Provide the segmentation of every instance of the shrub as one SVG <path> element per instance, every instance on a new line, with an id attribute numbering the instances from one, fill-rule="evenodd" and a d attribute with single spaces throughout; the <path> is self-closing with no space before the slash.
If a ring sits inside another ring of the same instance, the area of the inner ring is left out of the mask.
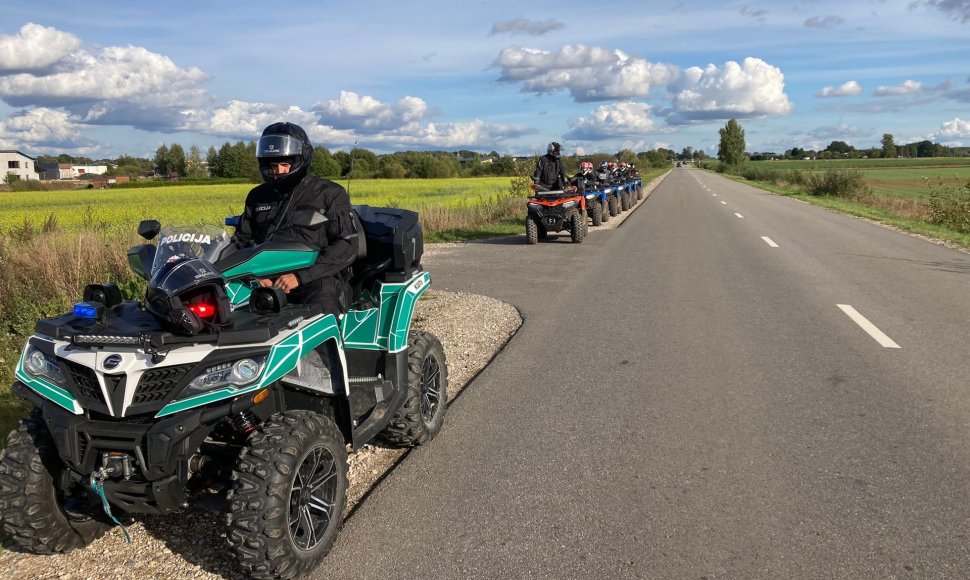
<path id="1" fill-rule="evenodd" d="M 930 202 L 930 216 L 928 220 L 932 223 L 942 225 L 950 229 L 963 233 L 970 233 L 970 181 L 965 185 L 958 188 L 941 184 L 936 186 L 931 185 Z"/>
<path id="2" fill-rule="evenodd" d="M 807 175 L 805 181 L 809 194 L 818 196 L 827 195 L 843 198 L 859 198 L 871 195 L 871 191 L 863 173 L 857 170 L 843 170 L 829 170 L 825 172 L 814 172 Z"/>

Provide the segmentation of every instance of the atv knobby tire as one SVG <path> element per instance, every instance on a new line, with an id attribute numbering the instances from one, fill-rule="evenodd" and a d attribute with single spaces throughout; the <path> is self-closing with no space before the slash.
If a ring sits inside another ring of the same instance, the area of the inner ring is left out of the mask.
<path id="1" fill-rule="evenodd" d="M 572 243 L 582 243 L 586 232 L 586 221 L 584 216 L 581 213 L 577 212 L 570 217 L 570 235 Z"/>
<path id="2" fill-rule="evenodd" d="M 246 575 L 255 578 L 291 578 L 303 575 L 317 565 L 330 550 L 335 540 L 346 503 L 348 480 L 347 452 L 344 438 L 330 416 L 303 410 L 293 410 L 274 415 L 254 432 L 239 458 L 232 475 L 233 484 L 228 496 L 227 535 L 230 546 Z"/>
<path id="3" fill-rule="evenodd" d="M 526 233 L 526 244 L 531 245 L 537 244 L 538 240 L 538 228 L 536 222 L 531 218 L 527 218 L 525 223 Z"/>
<path id="4" fill-rule="evenodd" d="M 589 210 L 589 214 L 592 222 L 591 226 L 601 226 L 603 219 L 601 202 L 597 202 L 593 202 L 587 206 Z"/>
<path id="5" fill-rule="evenodd" d="M 637 199 L 638 201 L 643 199 L 643 189 L 642 185 L 637 185 L 636 188 Z"/>
<path id="6" fill-rule="evenodd" d="M 379 434 L 379 438 L 383 443 L 396 447 L 412 447 L 428 443 L 441 429 L 447 407 L 448 372 L 444 350 L 438 338 L 429 332 L 418 331 L 410 333 L 409 342 L 407 397 L 403 406 L 392 418 L 386 428 Z"/>
<path id="7" fill-rule="evenodd" d="M 608 200 L 608 208 L 610 217 L 614 217 L 619 214 L 618 207 L 618 200 L 616 195 L 611 194 Z"/>
<path id="8" fill-rule="evenodd" d="M 0 520 L 14 548 L 37 554 L 61 553 L 86 546 L 103 535 L 112 526 L 97 519 L 86 517 L 74 518 L 65 512 L 55 484 L 63 468 L 54 443 L 39 411 L 35 410 L 8 438 L 6 447 L 0 458 Z"/>
<path id="9" fill-rule="evenodd" d="M 608 222 L 611 214 L 609 212 L 608 202 L 604 201 L 600 202 L 601 208 L 600 213 L 601 211 L 601 222 L 604 223 Z"/>
<path id="10" fill-rule="evenodd" d="M 628 211 L 631 207 L 630 203 L 630 199 L 628 191 L 624 190 L 621 196 L 621 207 L 622 211 Z"/>

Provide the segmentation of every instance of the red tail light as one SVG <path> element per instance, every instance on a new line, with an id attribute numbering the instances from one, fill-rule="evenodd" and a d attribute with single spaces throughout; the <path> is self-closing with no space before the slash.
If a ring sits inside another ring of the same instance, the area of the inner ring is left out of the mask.
<path id="1" fill-rule="evenodd" d="M 187 305 L 189 310 L 201 318 L 210 318 L 214 316 L 216 312 L 216 308 L 214 305 L 203 303 L 195 303 Z"/>

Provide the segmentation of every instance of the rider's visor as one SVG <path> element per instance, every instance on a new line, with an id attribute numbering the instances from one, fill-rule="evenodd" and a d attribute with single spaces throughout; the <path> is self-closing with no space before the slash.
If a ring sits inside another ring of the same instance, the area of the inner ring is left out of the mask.
<path id="1" fill-rule="evenodd" d="M 269 135 L 260 137 L 257 146 L 256 158 L 294 157 L 302 154 L 303 142 L 297 139 L 287 135 Z"/>

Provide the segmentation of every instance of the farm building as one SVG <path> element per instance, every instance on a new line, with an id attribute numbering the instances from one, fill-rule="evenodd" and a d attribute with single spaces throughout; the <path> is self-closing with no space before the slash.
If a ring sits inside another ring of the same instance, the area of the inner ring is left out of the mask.
<path id="1" fill-rule="evenodd" d="M 13 175 L 18 176 L 14 179 L 29 180 L 36 180 L 39 178 L 35 162 L 35 158 L 28 156 L 17 150 L 0 150 L 0 181 L 7 182 L 8 180 L 7 175 Z"/>
<path id="2" fill-rule="evenodd" d="M 40 164 L 37 166 L 47 171 L 41 178 L 47 180 L 74 179 L 78 178 L 84 175 L 102 175 L 106 173 L 108 169 L 105 165 L 92 166 L 80 165 L 75 165 L 68 163 L 52 163 L 48 164 Z"/>

